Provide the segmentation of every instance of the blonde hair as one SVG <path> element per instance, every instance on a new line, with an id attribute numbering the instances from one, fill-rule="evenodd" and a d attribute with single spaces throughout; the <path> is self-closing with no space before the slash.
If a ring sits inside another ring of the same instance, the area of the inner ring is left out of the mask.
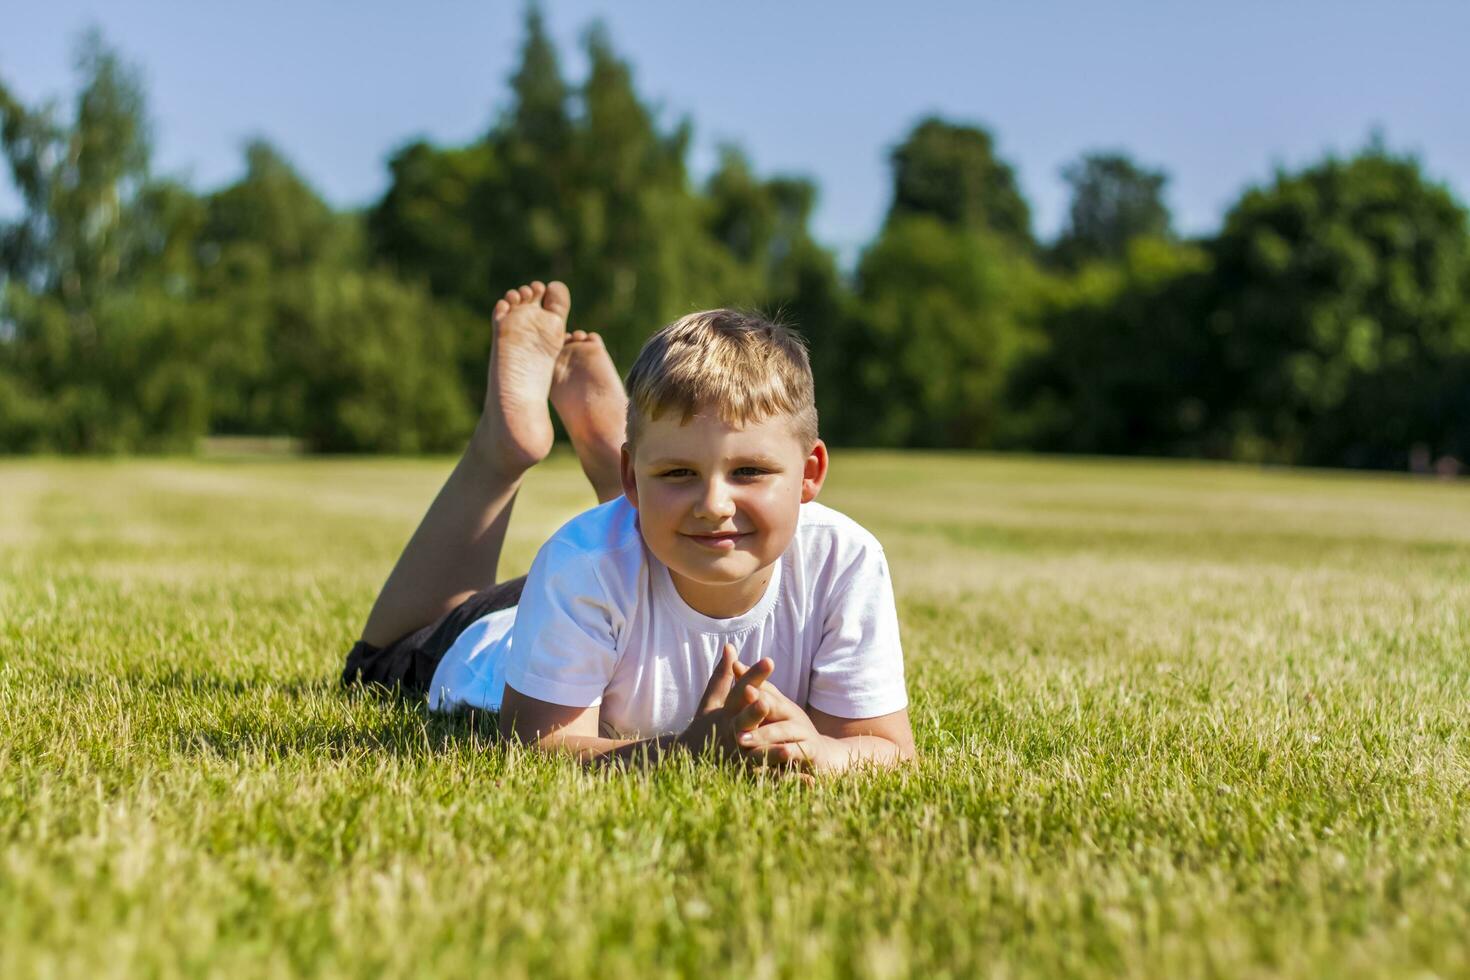
<path id="1" fill-rule="evenodd" d="M 712 410 L 727 424 L 742 426 L 778 415 L 792 415 L 795 433 L 806 449 L 818 440 L 818 421 L 814 398 L 814 383 L 804 340 L 794 330 L 757 314 L 724 308 L 691 313 L 661 328 L 645 344 L 631 368 L 626 383 L 629 400 L 627 422 L 628 442 L 635 445 L 643 419 L 653 420 L 670 411 L 679 412 L 685 424 L 700 410 Z"/>

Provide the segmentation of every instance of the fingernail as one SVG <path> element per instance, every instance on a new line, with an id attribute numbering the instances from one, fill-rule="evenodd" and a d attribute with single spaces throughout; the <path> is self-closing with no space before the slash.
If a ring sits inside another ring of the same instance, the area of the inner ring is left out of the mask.
<path id="1" fill-rule="evenodd" d="M 750 733 L 745 733 L 740 736 L 740 741 L 744 743 L 749 743 L 753 741 L 753 735 Z"/>

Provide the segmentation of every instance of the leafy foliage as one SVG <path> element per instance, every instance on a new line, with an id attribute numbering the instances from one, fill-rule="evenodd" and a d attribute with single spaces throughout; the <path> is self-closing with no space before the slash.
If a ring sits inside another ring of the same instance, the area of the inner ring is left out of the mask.
<path id="1" fill-rule="evenodd" d="M 797 175 L 762 175 L 736 146 L 723 146 L 713 172 L 697 183 L 687 169 L 692 123 L 662 118 L 637 91 L 634 73 L 599 24 L 585 34 L 587 76 L 570 81 L 534 4 L 507 97 L 480 138 L 460 147 L 413 141 L 392 154 L 386 194 L 362 214 L 333 209 L 278 149 L 259 139 L 246 145 L 241 179 L 205 194 L 150 172 L 150 128 L 140 76 L 93 34 L 78 46 L 78 92 L 69 115 L 23 104 L 0 82 L 0 141 L 25 210 L 0 231 L 0 451 L 186 451 L 203 433 L 295 435 L 315 450 L 413 452 L 454 448 L 482 403 L 493 301 L 513 283 L 561 277 L 573 285 L 575 326 L 602 331 L 616 359 L 626 364 L 649 332 L 688 310 L 725 304 L 763 309 L 796 324 L 810 339 L 824 435 L 837 443 L 1196 455 L 1335 465 L 1402 467 L 1410 455 L 1470 455 L 1470 248 L 1464 208 L 1417 165 L 1373 145 L 1348 160 L 1328 159 L 1245 193 L 1214 237 L 1178 243 L 1162 193 L 1168 178 L 1119 152 L 1087 153 L 1062 172 L 1073 193 L 1068 222 L 1054 243 L 1037 244 L 1015 172 L 986 128 L 934 117 L 920 120 L 892 151 L 892 204 L 850 279 L 809 230 L 818 187 Z"/>
<path id="2" fill-rule="evenodd" d="M 1063 176 L 1073 191 L 1067 224 L 1052 249 L 1053 256 L 1065 267 L 1075 268 L 1085 262 L 1094 260 L 1117 261 L 1123 259 L 1131 242 L 1137 238 L 1172 238 L 1170 213 L 1162 195 L 1168 178 L 1163 172 L 1146 170 L 1123 153 L 1092 153 L 1063 169 Z"/>
<path id="3" fill-rule="evenodd" d="M 988 230 L 1009 240 L 1014 246 L 1031 247 L 1030 209 L 1020 192 L 1012 166 L 996 157 L 993 137 L 985 128 L 953 124 L 932 116 L 919 123 L 903 143 L 893 151 L 894 195 L 888 217 L 890 222 L 911 215 L 931 215 L 947 225 L 969 229 Z"/>
<path id="4" fill-rule="evenodd" d="M 1210 324 L 1224 342 L 1221 364 L 1238 394 L 1231 452 L 1242 457 L 1354 465 L 1403 466 L 1411 443 L 1423 441 L 1440 452 L 1463 453 L 1470 449 L 1470 415 L 1465 414 L 1462 382 L 1470 354 L 1470 248 L 1464 208 L 1443 188 L 1427 181 L 1417 163 L 1374 146 L 1350 161 L 1329 159 L 1298 174 L 1279 174 L 1271 186 L 1250 190 L 1227 216 L 1223 233 L 1211 244 L 1216 270 Z"/>

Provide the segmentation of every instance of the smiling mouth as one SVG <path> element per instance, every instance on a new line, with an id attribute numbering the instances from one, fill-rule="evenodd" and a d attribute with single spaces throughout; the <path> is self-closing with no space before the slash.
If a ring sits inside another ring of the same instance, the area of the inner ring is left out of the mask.
<path id="1" fill-rule="evenodd" d="M 705 547 L 722 550 L 732 548 L 741 539 L 747 536 L 747 532 L 723 532 L 712 534 L 681 534 L 685 537 Z"/>

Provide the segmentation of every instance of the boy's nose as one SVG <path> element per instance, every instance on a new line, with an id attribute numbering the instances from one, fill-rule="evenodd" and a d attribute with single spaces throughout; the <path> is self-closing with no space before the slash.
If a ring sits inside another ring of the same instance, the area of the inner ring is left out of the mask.
<path id="1" fill-rule="evenodd" d="M 705 485 L 696 505 L 696 516 L 704 520 L 722 520 L 734 515 L 735 507 L 728 487 L 722 480 L 713 480 Z"/>

